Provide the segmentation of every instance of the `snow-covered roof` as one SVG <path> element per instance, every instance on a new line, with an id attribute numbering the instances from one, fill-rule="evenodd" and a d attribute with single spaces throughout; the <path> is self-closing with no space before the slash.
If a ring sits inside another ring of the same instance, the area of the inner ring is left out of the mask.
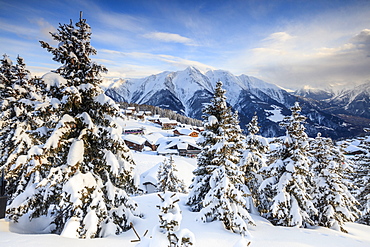
<path id="1" fill-rule="evenodd" d="M 152 133 L 151 133 L 147 135 L 144 135 L 143 138 L 145 138 L 148 142 L 152 144 L 156 144 L 159 139 L 164 137 L 162 133 L 156 132 Z"/>
<path id="2" fill-rule="evenodd" d="M 188 128 L 176 128 L 175 131 L 178 131 L 180 134 L 185 135 L 189 135 L 194 132 L 199 133 L 196 131 L 192 130 Z"/>
<path id="3" fill-rule="evenodd" d="M 146 139 L 138 135 L 130 135 L 132 134 L 123 136 L 123 139 L 130 142 L 137 144 L 142 145 L 146 142 Z"/>
<path id="4" fill-rule="evenodd" d="M 354 145 L 351 144 L 349 145 L 345 148 L 344 149 L 345 153 L 351 153 L 360 152 L 358 151 L 366 153 L 366 150 L 363 149 Z"/>
<path id="5" fill-rule="evenodd" d="M 159 118 L 159 121 L 164 124 L 165 123 L 172 124 L 176 124 L 179 123 L 175 120 L 172 120 L 168 118 Z"/>
<path id="6" fill-rule="evenodd" d="M 159 163 L 154 166 L 141 174 L 140 179 L 140 184 L 144 184 L 150 182 L 148 183 L 157 184 L 157 177 L 159 166 L 162 163 Z"/>
<path id="7" fill-rule="evenodd" d="M 189 145 L 193 146 L 193 147 L 201 149 L 196 143 L 197 138 L 195 138 L 187 136 L 179 136 L 177 137 L 172 137 L 162 138 L 157 141 L 158 145 L 159 143 L 158 150 L 157 148 L 158 153 L 163 152 L 168 152 L 168 150 L 177 150 L 175 149 L 170 149 L 177 145 L 177 149 L 187 149 Z"/>

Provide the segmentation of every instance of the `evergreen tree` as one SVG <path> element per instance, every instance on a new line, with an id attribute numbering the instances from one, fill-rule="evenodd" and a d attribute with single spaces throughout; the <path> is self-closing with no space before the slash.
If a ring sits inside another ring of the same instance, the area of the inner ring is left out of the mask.
<path id="1" fill-rule="evenodd" d="M 16 77 L 14 71 L 13 63 L 11 59 L 5 54 L 4 54 L 2 59 L 0 61 L 1 61 L 0 72 L 0 96 L 2 101 L 5 98 L 9 97 L 10 93 L 8 90 L 11 88 L 16 79 Z"/>
<path id="2" fill-rule="evenodd" d="M 309 180 L 312 176 L 309 169 L 310 161 L 307 155 L 308 147 L 308 138 L 305 132 L 302 123 L 306 118 L 300 114 L 301 109 L 297 101 L 293 107 L 291 107 L 292 115 L 287 117 L 283 125 L 286 129 L 286 135 L 284 139 L 283 144 L 277 153 L 277 157 L 273 160 L 269 166 L 260 170 L 268 177 L 262 183 L 260 187 L 260 193 L 265 196 L 261 200 L 260 210 L 273 224 L 283 226 L 292 226 L 305 227 L 313 224 L 311 217 L 318 212 L 313 205 L 311 196 L 309 194 Z"/>
<path id="3" fill-rule="evenodd" d="M 205 107 L 204 126 L 205 131 L 202 132 L 202 138 L 200 143 L 202 150 L 198 157 L 198 166 L 193 173 L 195 176 L 190 187 L 192 189 L 189 195 L 187 204 L 195 211 L 200 211 L 200 219 L 205 222 L 217 220 L 222 221 L 226 229 L 242 234 L 248 234 L 247 223 L 254 225 L 254 223 L 246 209 L 246 202 L 243 197 L 243 192 L 238 189 L 237 185 L 243 184 L 243 177 L 237 165 L 240 158 L 240 151 L 237 144 L 241 142 L 238 138 L 237 129 L 233 124 L 237 120 L 232 120 L 233 114 L 226 104 L 225 91 L 222 87 L 222 81 L 216 84 L 215 94 L 210 104 Z"/>
<path id="4" fill-rule="evenodd" d="M 15 114 L 12 110 L 10 106 L 9 100 L 11 100 L 14 95 L 13 85 L 17 81 L 14 68 L 13 63 L 9 57 L 5 53 L 1 61 L 0 74 L 0 97 L 1 103 L 0 108 L 1 106 L 0 125 L 0 150 L 1 154 L 0 161 L 0 167 L 4 166 L 8 157 L 11 147 L 8 146 L 11 139 L 11 135 L 9 135 L 9 131 L 12 129 L 9 125 L 11 124 L 11 120 L 14 114 Z"/>
<path id="5" fill-rule="evenodd" d="M 0 117 L 1 132 L 0 137 L 2 147 L 1 150 L 1 162 L 0 167 L 3 167 L 6 173 L 6 179 L 8 180 L 7 193 L 10 197 L 8 201 L 12 201 L 14 192 L 15 192 L 18 179 L 24 171 L 17 168 L 16 164 L 18 157 L 26 155 L 28 150 L 34 145 L 38 144 L 38 140 L 32 132 L 42 125 L 43 123 L 37 115 L 36 110 L 42 102 L 43 99 L 39 92 L 36 78 L 32 79 L 29 72 L 26 68 L 23 58 L 17 56 L 17 63 L 13 65 L 9 58 L 4 58 L 3 62 L 10 66 L 6 66 L 10 77 L 5 79 L 6 83 L 3 84 L 1 109 L 2 113 Z"/>
<path id="6" fill-rule="evenodd" d="M 241 170 L 244 174 L 245 180 L 245 184 L 250 192 L 249 192 L 252 196 L 254 205 L 259 206 L 259 198 L 263 195 L 259 195 L 259 187 L 263 180 L 262 176 L 259 172 L 261 168 L 266 166 L 265 160 L 264 156 L 269 149 L 269 145 L 267 139 L 259 135 L 258 134 L 260 128 L 258 125 L 258 117 L 255 115 L 247 126 L 248 134 L 245 140 L 245 149 L 242 157 L 239 164 Z"/>
<path id="7" fill-rule="evenodd" d="M 85 19 L 81 19 L 75 24 L 60 24 L 56 33 L 50 33 L 54 39 L 60 44 L 55 48 L 46 43 L 41 41 L 42 46 L 54 55 L 53 59 L 63 65 L 55 71 L 65 79 L 50 82 L 48 89 L 51 96 L 51 103 L 56 106 L 53 116 L 45 124 L 48 136 L 43 146 L 35 146 L 23 166 L 30 171 L 17 196 L 9 208 L 10 217 L 15 220 L 28 212 L 31 219 L 46 215 L 53 217 L 54 232 L 67 236 L 86 238 L 103 237 L 113 233 L 117 234 L 129 229 L 136 209 L 136 204 L 126 193 L 133 193 L 137 190 L 133 180 L 134 164 L 129 150 L 121 138 L 122 129 L 115 120 L 120 117 L 119 108 L 112 100 L 107 97 L 99 86 L 101 81 L 100 74 L 106 72 L 106 68 L 91 61 L 90 56 L 96 54 L 96 50 L 90 45 L 91 30 Z"/>
<path id="8" fill-rule="evenodd" d="M 235 150 L 236 151 L 237 159 L 240 159 L 245 149 L 245 136 L 241 133 L 244 131 L 240 128 L 240 124 L 238 111 L 232 112 L 231 108 L 229 108 L 227 112 L 227 114 L 223 120 L 225 124 L 224 131 L 228 141 L 232 143 Z"/>
<path id="9" fill-rule="evenodd" d="M 318 215 L 314 217 L 316 226 L 317 225 L 340 230 L 346 232 L 342 225 L 346 222 L 354 222 L 358 217 L 359 212 L 356 206 L 358 203 L 348 190 L 346 181 L 344 180 L 343 175 L 349 166 L 343 154 L 339 149 L 335 147 L 331 139 L 321 137 L 320 132 L 317 137 L 311 142 L 311 151 L 313 158 L 313 163 L 312 167 L 313 173 L 313 191 L 312 195 L 314 204 L 318 211 Z"/>
<path id="10" fill-rule="evenodd" d="M 359 189 L 356 191 L 356 196 L 360 206 L 361 214 L 362 212 L 360 219 L 357 221 L 360 223 L 370 225 L 370 135 L 366 135 L 361 141 L 359 147 L 366 151 L 366 153 L 359 154 L 356 158 L 357 169 L 356 174 L 355 183 Z M 370 129 L 366 128 L 365 131 L 370 133 Z"/>
<path id="11" fill-rule="evenodd" d="M 168 163 L 166 159 L 165 159 L 163 163 L 159 166 L 158 175 L 158 179 L 157 188 L 158 192 L 167 192 L 165 191 L 175 192 L 186 193 L 185 185 L 183 181 L 178 178 L 177 174 L 177 170 L 172 156 L 170 156 L 170 159 Z"/>
<path id="12" fill-rule="evenodd" d="M 191 246 L 195 243 L 194 236 L 188 229 L 184 229 L 180 230 L 180 226 L 182 218 L 182 213 L 178 204 L 179 199 L 176 193 L 166 192 L 157 195 L 161 198 L 161 204 L 156 206 L 160 209 L 159 215 L 159 230 L 162 234 L 166 234 L 168 239 L 169 243 L 168 247 L 186 247 Z"/>

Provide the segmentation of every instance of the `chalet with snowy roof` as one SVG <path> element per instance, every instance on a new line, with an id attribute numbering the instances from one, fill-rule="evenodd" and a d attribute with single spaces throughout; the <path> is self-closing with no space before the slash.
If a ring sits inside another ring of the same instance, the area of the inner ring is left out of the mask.
<path id="1" fill-rule="evenodd" d="M 168 118 L 160 118 L 159 115 L 156 115 L 152 117 L 148 117 L 147 120 L 154 123 L 159 124 L 161 126 L 163 130 L 167 130 L 176 128 L 179 124 L 176 120 L 172 120 Z"/>
<path id="2" fill-rule="evenodd" d="M 167 118 L 160 118 L 158 123 L 161 125 L 163 130 L 168 130 L 176 128 L 176 127 L 178 124 L 179 123 L 175 120 L 171 120 Z"/>
<path id="3" fill-rule="evenodd" d="M 131 150 L 140 151 L 140 152 L 144 150 L 145 144 L 147 141 L 146 139 L 138 135 L 127 135 L 122 137 L 125 143 Z"/>
<path id="4" fill-rule="evenodd" d="M 176 128 L 174 131 L 174 135 L 177 136 L 184 136 L 197 137 L 199 136 L 199 132 L 191 129 L 189 128 Z"/>
<path id="5" fill-rule="evenodd" d="M 138 112 L 134 115 L 138 118 L 136 119 L 144 120 L 146 116 L 150 116 L 152 115 L 151 111 L 140 111 Z"/>
<path id="6" fill-rule="evenodd" d="M 152 116 L 148 116 L 147 119 L 149 121 L 153 123 L 156 123 L 160 117 L 160 115 L 156 115 Z"/>
<path id="7" fill-rule="evenodd" d="M 132 116 L 133 114 L 132 110 L 128 110 L 127 109 L 123 110 L 123 113 L 127 116 Z"/>
<path id="8" fill-rule="evenodd" d="M 159 140 L 159 143 L 160 142 L 158 146 L 157 151 L 159 155 L 172 155 L 174 154 L 182 156 L 194 157 L 201 152 L 201 147 L 199 147 L 196 143 L 196 139 L 198 138 L 193 138 L 189 136 L 181 136 L 177 137 L 170 137 L 165 139 L 167 140 Z"/>
<path id="9" fill-rule="evenodd" d="M 144 115 L 145 117 L 144 111 L 140 111 L 135 114 L 135 115 L 137 119 L 144 120 Z"/>
<path id="10" fill-rule="evenodd" d="M 366 154 L 367 152 L 367 151 L 360 147 L 356 146 L 352 144 L 349 145 L 343 149 L 345 155 L 353 155 Z"/>
<path id="11" fill-rule="evenodd" d="M 142 174 L 140 177 L 140 188 L 146 193 L 152 193 L 157 192 L 157 183 L 158 183 L 157 179 L 157 175 L 160 163 L 158 164 L 157 164 L 148 170 L 143 173 Z"/>
<path id="12" fill-rule="evenodd" d="M 132 134 L 135 135 L 143 135 L 144 133 L 145 128 L 141 127 L 124 127 L 123 130 L 123 134 L 126 135 Z"/>
<path id="13" fill-rule="evenodd" d="M 147 141 L 145 145 L 151 148 L 152 151 L 157 151 L 157 141 L 165 136 L 158 132 L 154 132 L 146 135 L 141 136 L 147 140 Z"/>
<path id="14" fill-rule="evenodd" d="M 127 116 L 134 116 L 136 113 L 136 108 L 134 107 L 127 107 L 124 111 L 123 109 L 123 113 Z"/>

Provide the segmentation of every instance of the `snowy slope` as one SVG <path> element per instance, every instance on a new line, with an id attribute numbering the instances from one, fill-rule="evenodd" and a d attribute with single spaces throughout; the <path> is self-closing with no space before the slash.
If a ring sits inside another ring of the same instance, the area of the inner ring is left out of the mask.
<path id="1" fill-rule="evenodd" d="M 349 223 L 345 225 L 346 229 L 350 232 L 348 234 L 320 227 L 313 229 L 308 229 L 281 227 L 274 226 L 264 219 L 256 215 L 251 215 L 256 223 L 256 227 L 250 227 L 250 231 L 252 235 L 248 241 L 252 241 L 251 247 L 264 247 L 268 246 L 281 247 L 326 247 L 330 246 L 341 247 L 363 247 L 370 246 L 370 227 L 354 223 Z M 52 245 L 54 247 L 77 246 L 81 247 L 114 246 L 137 246 L 138 242 L 130 242 L 137 238 L 132 229 L 118 236 L 112 236 L 102 239 L 84 240 L 72 239 L 50 234 L 42 234 L 42 226 L 46 221 L 40 222 L 36 225 L 27 224 L 22 227 L 9 223 L 2 219 L 0 222 L 0 246 L 5 247 L 17 247 L 21 246 L 36 247 L 48 247 Z M 181 200 L 179 204 L 182 211 L 183 218 L 181 224 L 181 229 L 187 228 L 192 231 L 195 235 L 196 242 L 195 246 L 200 247 L 232 247 L 240 240 L 240 236 L 225 230 L 220 222 L 204 223 L 196 221 L 197 213 L 190 212 L 184 203 L 187 196 L 183 194 L 179 196 Z M 159 198 L 155 193 L 133 198 L 139 205 L 139 210 L 144 213 L 144 217 L 135 222 L 135 227 L 137 231 L 141 236 L 148 230 L 147 237 L 154 236 L 153 229 L 158 223 L 158 210 L 155 206 L 159 204 Z M 162 243 L 165 243 L 165 237 L 161 236 Z M 156 247 L 163 247 L 168 246 L 163 244 Z"/>

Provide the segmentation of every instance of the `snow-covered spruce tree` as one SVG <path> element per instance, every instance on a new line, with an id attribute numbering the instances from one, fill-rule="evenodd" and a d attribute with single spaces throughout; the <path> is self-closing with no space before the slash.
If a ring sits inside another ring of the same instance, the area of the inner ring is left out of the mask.
<path id="1" fill-rule="evenodd" d="M 265 159 L 265 154 L 269 149 L 269 145 L 267 139 L 259 135 L 258 134 L 260 128 L 258 125 L 258 117 L 254 115 L 252 119 L 247 126 L 248 134 L 245 140 L 245 149 L 242 157 L 239 164 L 240 170 L 244 173 L 245 183 L 246 186 L 249 190 L 253 200 L 254 205 L 258 207 L 259 203 L 259 199 L 262 195 L 259 195 L 259 187 L 263 180 L 262 176 L 259 172 L 261 168 L 266 166 Z"/>
<path id="2" fill-rule="evenodd" d="M 1 109 L 0 122 L 0 155 L 1 153 L 0 162 L 0 167 L 3 167 L 5 164 L 11 148 L 8 145 L 10 141 L 11 137 L 9 134 L 11 119 L 14 114 L 10 109 L 8 100 L 14 96 L 14 91 L 12 87 L 14 83 L 15 83 L 17 79 L 15 73 L 13 63 L 9 57 L 5 53 L 2 60 L 1 58 L 0 75 L 0 101 L 1 99 L 0 105 Z"/>
<path id="3" fill-rule="evenodd" d="M 187 192 L 183 180 L 180 180 L 177 175 L 177 170 L 172 156 L 170 156 L 169 162 L 165 159 L 161 165 L 159 166 L 158 175 L 158 179 L 157 188 L 158 192 L 167 192 L 165 191 L 176 192 L 185 193 Z"/>
<path id="4" fill-rule="evenodd" d="M 39 91 L 37 78 L 30 78 L 30 74 L 26 67 L 23 58 L 18 56 L 16 64 L 8 68 L 12 75 L 8 80 L 7 85 L 3 84 L 3 96 L 1 106 L 2 113 L 0 118 L 1 122 L 1 144 L 4 148 L 1 148 L 1 161 L 0 168 L 3 167 L 6 173 L 7 185 L 7 193 L 9 197 L 9 201 L 12 201 L 19 179 L 24 170 L 20 169 L 16 166 L 17 160 L 20 156 L 26 155 L 28 150 L 34 145 L 38 144 L 39 140 L 33 132 L 44 123 L 37 114 L 37 109 L 43 101 L 43 98 Z M 7 64 L 11 63 L 9 57 L 3 60 L 8 60 Z"/>
<path id="5" fill-rule="evenodd" d="M 0 60 L 1 64 L 0 69 L 0 97 L 2 101 L 5 97 L 9 97 L 9 93 L 8 90 L 13 84 L 16 79 L 16 77 L 14 73 L 14 68 L 12 60 L 10 59 L 8 55 L 4 54 L 2 59 Z"/>
<path id="6" fill-rule="evenodd" d="M 359 212 L 356 207 L 357 203 L 356 199 L 352 196 L 347 187 L 347 182 L 343 179 L 343 175 L 349 167 L 348 163 L 342 152 L 335 146 L 330 138 L 323 138 L 319 132 L 318 135 L 310 144 L 310 149 L 313 161 L 312 165 L 313 177 L 313 189 L 312 196 L 314 204 L 319 213 L 314 217 L 315 225 L 322 226 L 346 232 L 342 225 L 346 222 L 354 222 L 358 217 Z"/>
<path id="7" fill-rule="evenodd" d="M 107 97 L 99 86 L 101 81 L 100 73 L 105 72 L 106 68 L 91 61 L 90 56 L 96 54 L 96 50 L 90 45 L 90 27 L 82 17 L 76 24 L 60 24 L 57 32 L 51 34 L 54 39 L 60 43 L 56 49 L 43 41 L 41 45 L 54 55 L 53 60 L 62 63 L 61 67 L 56 70 L 66 81 L 51 91 L 52 100 L 58 109 L 51 121 L 46 124 L 52 131 L 42 148 L 38 147 L 28 164 L 34 165 L 28 177 L 35 177 L 24 186 L 25 191 L 17 196 L 26 200 L 14 200 L 8 211 L 12 219 L 16 220 L 24 214 L 29 214 L 30 219 L 37 218 L 43 215 L 50 215 L 53 220 L 54 232 L 67 236 L 85 238 L 103 237 L 112 234 L 117 234 L 129 229 L 136 209 L 136 203 L 129 198 L 128 193 L 134 193 L 136 189 L 133 177 L 134 164 L 129 150 L 121 138 L 122 130 L 116 121 L 120 116 L 118 107 L 112 100 Z"/>
<path id="8" fill-rule="evenodd" d="M 178 204 L 179 199 L 176 193 L 169 192 L 165 192 L 157 195 L 160 197 L 161 201 L 160 205 L 157 205 L 160 211 L 158 217 L 159 215 L 159 231 L 167 236 L 169 247 L 185 247 L 192 246 L 195 241 L 194 236 L 189 230 L 185 229 L 180 230 L 180 226 L 182 218 L 182 213 Z"/>
<path id="9" fill-rule="evenodd" d="M 318 212 L 313 205 L 311 196 L 309 194 L 309 180 L 312 176 L 310 169 L 310 161 L 307 154 L 308 148 L 308 138 L 305 132 L 302 123 L 306 118 L 300 114 L 301 109 L 297 101 L 293 107 L 291 107 L 292 115 L 285 118 L 283 125 L 286 129 L 286 135 L 283 144 L 277 154 L 276 159 L 272 161 L 270 165 L 261 169 L 267 178 L 262 183 L 260 187 L 260 194 L 264 196 L 261 201 L 259 211 L 275 225 L 286 226 L 292 226 L 305 227 L 313 224 L 311 217 Z"/>
<path id="10" fill-rule="evenodd" d="M 19 139 L 18 145 L 15 150 L 9 157 L 9 170 L 7 174 L 8 184 L 7 189 L 9 196 L 9 203 L 10 205 L 15 197 L 20 203 L 27 198 L 27 193 L 24 193 L 26 189 L 31 190 L 44 178 L 47 176 L 49 170 L 47 166 L 50 162 L 46 158 L 42 158 L 41 155 L 43 152 L 43 145 L 51 134 L 58 118 L 55 113 L 58 112 L 60 103 L 58 99 L 50 97 L 55 89 L 61 87 L 66 84 L 66 80 L 57 74 L 52 73 L 48 73 L 41 78 L 32 78 L 29 83 L 34 91 L 29 91 L 30 95 L 30 99 L 21 99 L 27 106 L 27 108 L 31 107 L 32 111 L 26 112 L 23 122 L 28 123 L 28 129 Z M 18 197 L 21 193 L 22 197 Z M 43 164 L 42 166 L 36 164 Z M 15 212 L 13 214 L 19 214 Z"/>
<path id="11" fill-rule="evenodd" d="M 370 135 L 366 135 L 361 141 L 359 147 L 360 147 L 367 152 L 359 155 L 356 159 L 357 170 L 356 173 L 357 177 L 355 180 L 355 184 L 357 185 L 358 189 L 356 193 L 356 197 L 359 203 L 361 212 L 361 216 L 358 222 L 363 224 L 370 225 Z M 365 131 L 370 133 L 370 128 L 366 128 Z"/>
<path id="12" fill-rule="evenodd" d="M 237 149 L 236 141 L 231 141 L 232 134 L 230 129 L 231 118 L 232 114 L 226 104 L 225 91 L 222 87 L 222 82 L 218 81 L 216 85 L 215 94 L 210 104 L 205 107 L 204 125 L 205 131 L 202 132 L 201 142 L 202 150 L 198 157 L 198 167 L 193 171 L 194 177 L 187 203 L 195 211 L 200 211 L 200 220 L 207 222 L 218 220 L 222 221 L 226 229 L 242 234 L 248 235 L 247 223 L 254 225 L 254 223 L 246 209 L 246 202 L 244 198 L 244 193 L 238 189 L 238 185 L 244 183 L 242 174 L 239 169 L 238 165 L 240 152 Z"/>
<path id="13" fill-rule="evenodd" d="M 224 119 L 225 126 L 224 131 L 226 131 L 224 133 L 227 137 L 228 142 L 232 142 L 237 155 L 237 159 L 241 158 L 245 148 L 245 136 L 241 133 L 244 131 L 240 128 L 240 124 L 238 111 L 235 111 L 233 114 L 231 108 L 229 108 L 227 112 L 228 112 Z"/>

